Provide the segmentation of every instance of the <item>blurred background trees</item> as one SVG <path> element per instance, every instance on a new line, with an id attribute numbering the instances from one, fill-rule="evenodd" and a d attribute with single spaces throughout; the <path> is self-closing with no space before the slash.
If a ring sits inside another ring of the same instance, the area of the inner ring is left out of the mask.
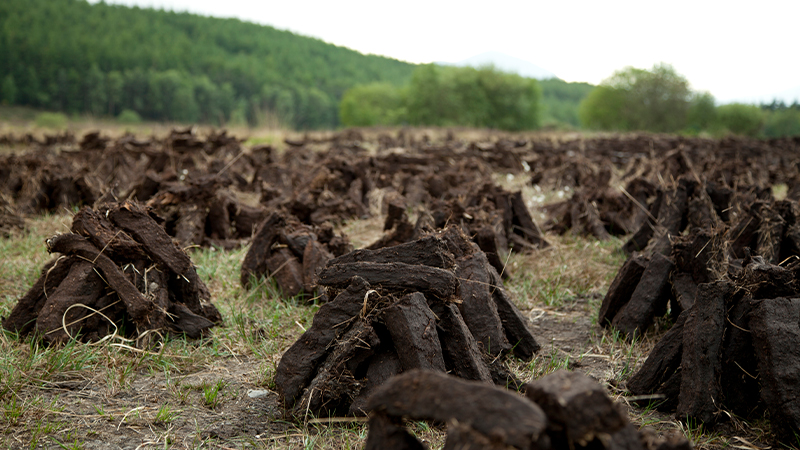
<path id="1" fill-rule="evenodd" d="M 644 130 L 659 132 L 673 132 L 681 130 L 686 127 L 692 96 L 688 81 L 680 75 L 669 65 L 659 64 L 648 70 L 629 67 L 616 72 L 590 93 L 582 103 L 580 109 L 581 122 L 586 126 L 592 128 L 623 131 Z"/>
<path id="2" fill-rule="evenodd" d="M 91 5 L 84 0 L 5 0 L 0 3 L 0 105 L 20 105 L 70 116 L 114 117 L 128 123 L 145 120 L 195 122 L 217 125 L 281 126 L 296 129 L 330 129 L 342 126 L 417 125 L 486 127 L 508 130 L 559 129 L 671 132 L 719 135 L 727 133 L 769 137 L 800 134 L 800 106 L 774 102 L 768 105 L 717 105 L 711 94 L 692 91 L 686 78 L 664 63 L 647 70 L 629 67 L 616 72 L 597 87 L 586 83 L 569 83 L 559 79 L 536 80 L 506 73 L 491 67 L 477 68 L 411 64 L 384 57 L 367 55 L 289 32 L 241 21 L 99 3 Z"/>
<path id="3" fill-rule="evenodd" d="M 668 65 L 658 64 L 649 70 L 628 67 L 617 72 L 590 91 L 580 104 L 579 113 L 581 124 L 588 129 L 612 131 L 632 131 L 677 132 L 689 134 L 708 133 L 715 135 L 734 134 L 755 137 L 775 137 L 800 134 L 800 106 L 796 103 L 790 106 L 780 103 L 760 106 L 734 103 L 717 106 L 712 95 L 706 92 L 692 92 L 687 80 Z"/>

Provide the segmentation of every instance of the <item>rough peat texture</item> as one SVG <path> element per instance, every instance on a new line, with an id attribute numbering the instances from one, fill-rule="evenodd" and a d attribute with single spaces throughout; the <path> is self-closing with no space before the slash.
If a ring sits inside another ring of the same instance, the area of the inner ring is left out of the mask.
<path id="1" fill-rule="evenodd" d="M 147 330 L 183 333 L 192 338 L 200 338 L 208 328 L 221 321 L 221 315 L 209 301 L 208 289 L 198 276 L 188 256 L 176 247 L 163 228 L 138 204 L 129 203 L 105 205 L 100 211 L 85 209 L 76 214 L 72 233 L 60 234 L 46 241 L 48 252 L 63 254 L 46 267 L 41 278 L 17 304 L 9 317 L 2 322 L 3 327 L 26 334 L 34 330 L 43 335 L 46 342 L 62 342 L 72 337 L 80 330 L 84 340 L 98 340 L 127 320 L 132 322 L 131 336 L 136 337 Z M 86 307 L 102 310 L 112 323 L 102 321 Z"/>

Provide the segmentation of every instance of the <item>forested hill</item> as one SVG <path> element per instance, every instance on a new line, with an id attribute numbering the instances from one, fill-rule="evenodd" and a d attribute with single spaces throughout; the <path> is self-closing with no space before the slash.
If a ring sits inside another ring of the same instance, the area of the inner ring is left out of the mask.
<path id="1" fill-rule="evenodd" d="M 415 65 L 383 57 L 367 55 L 281 30 L 232 19 L 221 19 L 149 9 L 132 8 L 101 3 L 93 5 L 81 0 L 1 0 L 0 5 L 0 101 L 74 113 L 115 116 L 127 109 L 153 120 L 201 121 L 221 124 L 231 121 L 260 122 L 269 111 L 286 124 L 298 128 L 334 127 L 338 122 L 338 104 L 343 92 L 354 85 L 380 81 L 397 85 L 407 82 Z"/>

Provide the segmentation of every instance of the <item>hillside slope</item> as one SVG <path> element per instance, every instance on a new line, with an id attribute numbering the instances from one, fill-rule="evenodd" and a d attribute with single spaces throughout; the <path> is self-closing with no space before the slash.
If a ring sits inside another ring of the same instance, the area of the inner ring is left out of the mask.
<path id="1" fill-rule="evenodd" d="M 86 112 L 98 115 L 116 115 L 128 108 L 148 119 L 198 121 L 222 123 L 237 118 L 256 122 L 265 111 L 274 111 L 284 123 L 300 129 L 336 126 L 338 102 L 345 89 L 357 84 L 379 81 L 401 84 L 409 78 L 414 65 L 388 58 L 362 54 L 315 39 L 234 19 L 221 19 L 158 10 L 134 8 L 100 3 L 93 5 L 81 0 L 4 0 L 0 5 L 0 97 L 3 102 L 78 113 Z"/>

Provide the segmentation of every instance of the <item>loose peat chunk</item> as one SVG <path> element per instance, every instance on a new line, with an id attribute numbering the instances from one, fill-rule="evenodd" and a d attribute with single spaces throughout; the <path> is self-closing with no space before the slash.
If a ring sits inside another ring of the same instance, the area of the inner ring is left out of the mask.
<path id="1" fill-rule="evenodd" d="M 258 226 L 250 248 L 248 251 L 242 264 L 240 281 L 243 287 L 249 287 L 253 277 L 257 277 L 267 273 L 267 259 L 270 255 L 271 248 L 277 239 L 286 223 L 285 218 L 279 213 L 273 212 Z"/>
<path id="2" fill-rule="evenodd" d="M 149 258 L 161 266 L 179 275 L 186 275 L 193 267 L 189 256 L 178 248 L 162 226 L 157 223 L 145 208 L 133 202 L 127 202 L 110 208 L 107 212 L 108 216 L 115 225 L 128 233 L 143 246 Z"/>
<path id="3" fill-rule="evenodd" d="M 478 251 L 470 255 L 457 259 L 456 276 L 460 283 L 458 290 L 458 296 L 461 302 L 457 305 L 461 314 L 483 353 L 495 356 L 508 352 L 511 348 L 504 331 L 497 305 L 492 297 L 492 279 L 489 272 L 491 268 L 483 252 Z"/>
<path id="4" fill-rule="evenodd" d="M 283 402 L 289 407 L 293 406 L 303 389 L 310 381 L 316 370 L 318 365 L 328 352 L 330 344 L 346 331 L 348 322 L 358 315 L 363 305 L 365 295 L 369 289 L 369 285 L 363 279 L 356 277 L 351 285 L 343 291 L 331 302 L 324 304 L 315 315 L 311 327 L 283 354 L 276 370 L 275 381 L 279 396 Z"/>
<path id="5" fill-rule="evenodd" d="M 374 250 L 364 249 L 351 252 L 330 261 L 330 265 L 360 262 L 387 263 L 403 263 L 413 265 L 418 264 L 450 270 L 454 267 L 455 262 L 453 256 L 448 250 L 444 241 L 436 235 L 430 235 L 417 240 L 394 246 Z"/>
<path id="6" fill-rule="evenodd" d="M 686 311 L 692 307 L 695 301 L 698 287 L 690 273 L 676 271 L 673 276 L 672 283 L 672 298 L 670 303 L 671 307 L 671 315 L 674 317 L 680 315 L 682 311 Z"/>
<path id="7" fill-rule="evenodd" d="M 744 248 L 756 249 L 758 235 L 757 234 L 761 221 L 760 217 L 757 212 L 761 207 L 760 202 L 756 202 L 751 207 L 749 211 L 741 215 L 739 222 L 730 230 L 729 235 L 733 237 L 730 246 L 732 254 L 734 258 L 743 258 L 745 254 Z"/>
<path id="8" fill-rule="evenodd" d="M 656 226 L 655 222 L 649 217 L 657 217 L 659 209 L 663 200 L 664 192 L 659 189 L 656 199 L 650 206 L 648 210 L 648 218 L 627 242 L 623 245 L 622 249 L 625 253 L 630 255 L 634 252 L 644 250 L 652 237 Z"/>
<path id="9" fill-rule="evenodd" d="M 779 436 L 793 443 L 800 432 L 800 399 L 797 394 L 800 389 L 800 307 L 800 299 L 777 298 L 758 301 L 754 303 L 749 322 L 757 355 L 759 360 L 758 373 L 761 385 L 761 395 L 769 410 L 771 423 Z"/>
<path id="10" fill-rule="evenodd" d="M 442 299 L 450 299 L 455 295 L 458 281 L 452 272 L 434 267 L 396 263 L 353 262 L 344 264 L 329 264 L 319 275 L 319 284 L 336 288 L 346 287 L 354 276 L 360 276 L 371 285 L 389 290 L 412 292 L 418 291 Z"/>
<path id="11" fill-rule="evenodd" d="M 404 370 L 419 369 L 435 370 L 445 372 L 445 366 L 441 347 L 436 328 L 436 318 L 428 306 L 423 294 L 417 292 L 403 297 L 383 311 L 383 318 Z"/>
<path id="12" fill-rule="evenodd" d="M 606 448 L 616 450 L 644 450 L 644 448 L 641 437 L 637 427 L 629 422 L 628 424 L 621 429 L 611 434 L 608 444 L 604 446 Z M 604 442 L 599 438 L 596 443 L 603 446 Z M 593 447 L 592 442 L 588 446 Z"/>
<path id="13" fill-rule="evenodd" d="M 391 419 L 386 414 L 377 412 L 370 415 L 368 425 L 369 431 L 364 448 L 366 450 L 426 450 L 427 448 L 402 426 L 402 420 L 399 418 Z"/>
<path id="14" fill-rule="evenodd" d="M 475 252 L 478 247 L 471 242 L 469 238 L 459 226 L 452 225 L 437 234 L 445 243 L 449 252 L 453 254 L 455 258 L 459 258 L 468 256 Z"/>
<path id="15" fill-rule="evenodd" d="M 659 393 L 658 388 L 673 375 L 680 366 L 683 350 L 683 331 L 689 312 L 683 311 L 676 322 L 664 336 L 659 341 L 650 353 L 641 368 L 628 379 L 626 386 L 629 391 L 636 395 L 646 395 Z"/>
<path id="16" fill-rule="evenodd" d="M 503 287 L 502 281 L 493 267 L 489 269 L 492 286 L 492 298 L 494 301 L 504 329 L 506 337 L 512 347 L 512 351 L 515 356 L 525 361 L 530 361 L 535 353 L 541 348 L 535 338 L 530 331 L 528 319 L 521 312 L 512 301 Z"/>
<path id="17" fill-rule="evenodd" d="M 621 309 L 627 304 L 636 288 L 645 270 L 647 263 L 647 259 L 641 256 L 634 256 L 629 258 L 618 272 L 611 284 L 600 308 L 598 315 L 598 322 L 601 326 L 605 327 L 609 326 L 614 318 Z"/>
<path id="18" fill-rule="evenodd" d="M 759 401 L 761 397 L 758 372 L 758 356 L 753 344 L 753 334 L 749 324 L 753 303 L 745 294 L 745 290 L 741 290 L 727 300 L 726 309 L 726 327 L 722 353 L 722 375 L 720 381 L 726 409 L 743 418 L 751 417 L 754 412 L 763 410 L 763 403 Z"/>
<path id="19" fill-rule="evenodd" d="M 316 239 L 311 239 L 305 247 L 302 260 L 303 289 L 306 293 L 311 294 L 316 290 L 318 282 L 319 274 L 334 256 Z"/>
<path id="20" fill-rule="evenodd" d="M 413 420 L 434 420 L 445 422 L 455 419 L 459 424 L 470 427 L 494 441 L 520 448 L 529 448 L 545 430 L 547 418 L 539 406 L 512 392 L 479 382 L 467 381 L 433 371 L 413 370 L 394 377 L 375 392 L 370 399 L 367 408 L 374 413 L 384 413 L 393 417 L 407 417 Z"/>
<path id="21" fill-rule="evenodd" d="M 447 435 L 445 444 L 442 450 L 514 450 L 515 448 L 500 442 L 492 441 L 486 436 L 469 426 L 460 424 L 457 420 L 451 419 L 447 424 Z"/>
<path id="22" fill-rule="evenodd" d="M 77 257 L 64 257 L 51 260 L 43 268 L 40 276 L 34 284 L 14 307 L 8 317 L 2 319 L 2 328 L 24 335 L 33 330 L 38 316 L 50 293 L 54 292 L 59 285 L 68 275 L 71 267 L 78 259 Z"/>
<path id="23" fill-rule="evenodd" d="M 478 231 L 474 238 L 474 240 L 478 246 L 486 255 L 487 259 L 492 266 L 504 279 L 508 278 L 508 274 L 505 270 L 505 265 L 500 258 L 498 239 L 496 234 L 492 227 L 486 226 Z"/>
<path id="24" fill-rule="evenodd" d="M 455 304 L 444 302 L 433 302 L 432 309 L 438 320 L 437 329 L 446 366 L 449 372 L 463 379 L 492 383 L 492 377 L 489 369 L 483 359 L 476 341 L 468 328 Z"/>
<path id="25" fill-rule="evenodd" d="M 183 304 L 179 303 L 173 303 L 170 309 L 171 328 L 180 333 L 184 333 L 188 337 L 194 339 L 202 337 L 205 331 L 215 324 L 207 318 L 200 315 L 196 314 Z"/>
<path id="26" fill-rule="evenodd" d="M 630 299 L 621 309 L 612 320 L 612 326 L 631 339 L 642 336 L 653 322 L 657 313 L 665 313 L 671 292 L 669 281 L 674 265 L 668 257 L 656 253 L 650 259 Z"/>
<path id="27" fill-rule="evenodd" d="M 541 249 L 551 246 L 541 235 L 538 227 L 535 223 L 527 208 L 523 199 L 521 191 L 517 191 L 509 196 L 510 203 L 513 214 L 512 225 L 512 230 L 508 231 L 519 235 L 535 247 Z"/>
<path id="28" fill-rule="evenodd" d="M 266 259 L 266 266 L 271 277 L 275 279 L 284 297 L 294 297 L 303 292 L 304 281 L 302 264 L 292 253 L 289 249 L 284 247 L 279 249 Z"/>
<path id="29" fill-rule="evenodd" d="M 71 306 L 75 304 L 82 304 L 94 308 L 97 301 L 103 294 L 106 285 L 101 278 L 95 271 L 93 265 L 87 261 L 79 260 L 71 266 L 68 274 L 54 291 L 50 293 L 36 320 L 36 329 L 43 335 L 46 342 L 50 343 L 65 342 L 78 332 L 80 325 L 76 324 L 62 328 L 63 323 L 69 324 L 91 312 L 90 310 L 83 308 L 73 308 L 68 312 Z"/>
<path id="30" fill-rule="evenodd" d="M 682 372 L 680 368 L 675 372 L 656 389 L 656 394 L 660 394 L 664 398 L 656 400 L 655 405 L 655 409 L 664 412 L 672 412 L 676 411 L 679 402 L 682 379 Z"/>
<path id="31" fill-rule="evenodd" d="M 526 385 L 526 397 L 541 407 L 547 417 L 550 432 L 564 437 L 570 448 L 577 446 L 584 446 L 596 439 L 606 439 L 629 424 L 628 418 L 611 399 L 600 384 L 583 374 L 560 370 L 548 376 L 541 378 Z"/>
<path id="32" fill-rule="evenodd" d="M 401 373 L 402 367 L 400 360 L 395 350 L 392 345 L 381 345 L 376 354 L 370 359 L 366 374 L 366 381 L 361 388 L 358 394 L 351 404 L 347 415 L 356 416 L 367 416 L 366 404 L 369 398 L 376 389 L 397 374 Z"/>
<path id="33" fill-rule="evenodd" d="M 726 299 L 733 294 L 734 287 L 728 280 L 699 285 L 696 304 L 688 313 L 683 333 L 683 348 L 681 361 L 682 375 L 679 400 L 676 417 L 680 419 L 691 417 L 698 419 L 704 423 L 713 424 L 722 400 L 722 394 L 719 382 L 722 368 L 721 354 L 725 323 L 725 309 Z"/>
<path id="34" fill-rule="evenodd" d="M 305 389 L 301 399 L 294 404 L 291 412 L 294 417 L 305 417 L 309 412 L 319 416 L 332 416 L 345 414 L 350 408 L 353 399 L 357 397 L 362 387 L 361 381 L 356 378 L 360 372 L 365 371 L 367 362 L 375 353 L 380 345 L 380 340 L 372 326 L 359 317 L 355 322 L 331 347 L 325 359 L 320 365 L 314 377 Z"/>

